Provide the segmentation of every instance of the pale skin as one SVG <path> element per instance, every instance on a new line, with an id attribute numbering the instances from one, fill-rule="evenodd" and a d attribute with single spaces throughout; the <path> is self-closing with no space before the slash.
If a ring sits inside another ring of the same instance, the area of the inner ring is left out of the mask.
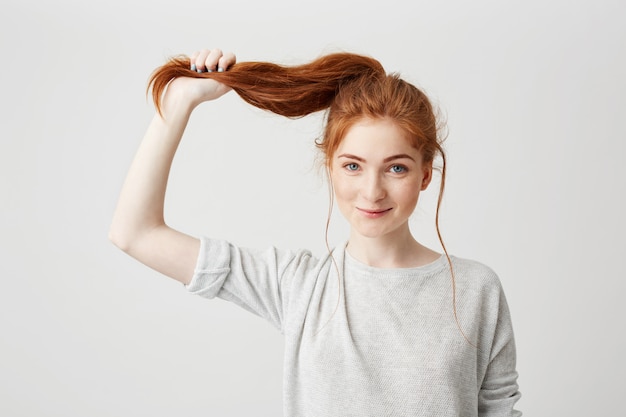
<path id="1" fill-rule="evenodd" d="M 340 210 L 351 226 L 347 250 L 355 258 L 371 266 L 386 268 L 397 268 L 421 266 L 436 260 L 440 255 L 417 242 L 409 230 L 409 218 L 416 206 L 420 192 L 428 187 L 432 178 L 432 164 L 424 162 L 421 154 L 410 142 L 403 131 L 391 119 L 362 119 L 348 130 L 331 160 L 330 171 L 336 201 Z"/>
<path id="2" fill-rule="evenodd" d="M 410 232 L 408 220 L 416 205 L 420 191 L 426 189 L 432 177 L 432 165 L 422 161 L 422 156 L 408 141 L 401 130 L 388 119 L 363 119 L 350 128 L 328 165 L 338 207 L 352 226 L 347 251 L 355 258 L 371 266 L 393 268 L 420 266 L 434 261 L 441 255 L 418 243 Z M 144 264 L 184 284 L 188 284 L 192 277 L 200 246 L 198 239 L 171 228 L 164 220 L 164 200 L 171 164 L 191 114 L 199 104 L 217 99 L 229 91 L 228 87 L 214 80 L 182 77 L 171 81 L 162 100 L 162 116 L 156 113 L 146 132 L 126 177 L 110 229 L 110 238 L 115 245 Z M 235 54 L 213 49 L 196 52 L 189 58 L 198 70 L 226 70 L 236 62 Z"/>
<path id="3" fill-rule="evenodd" d="M 162 117 L 156 113 L 147 130 L 129 170 L 119 198 L 110 229 L 110 238 L 114 244 L 139 261 L 160 272 L 185 284 L 190 282 L 200 246 L 199 240 L 169 227 L 165 222 L 163 213 L 166 187 L 171 164 L 192 111 L 201 103 L 217 99 L 229 91 L 229 87 L 210 79 L 184 78 L 176 78 L 168 87 L 162 102 Z M 218 49 L 201 51 L 192 55 L 191 59 L 199 70 L 218 68 L 227 69 L 237 61 L 233 53 L 223 53 Z"/>

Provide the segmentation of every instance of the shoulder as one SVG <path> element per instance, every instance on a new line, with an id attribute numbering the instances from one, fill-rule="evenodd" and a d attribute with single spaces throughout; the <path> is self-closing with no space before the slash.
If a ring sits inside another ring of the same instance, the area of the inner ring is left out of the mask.
<path id="1" fill-rule="evenodd" d="M 481 292 L 498 293 L 502 292 L 502 285 L 499 277 L 495 271 L 490 267 L 478 261 L 454 256 L 451 258 L 454 271 L 454 275 L 457 286 L 463 289 L 477 291 Z"/>
<path id="2" fill-rule="evenodd" d="M 460 317 L 464 317 L 467 323 L 480 323 L 480 327 L 485 335 L 492 335 L 486 338 L 492 341 L 492 336 L 498 327 L 507 334 L 511 331 L 511 321 L 506 298 L 500 278 L 492 268 L 478 261 L 453 257 L 454 276 L 456 285 L 457 305 Z"/>
<path id="3" fill-rule="evenodd" d="M 294 250 L 277 248 L 273 246 L 269 246 L 262 248 L 253 248 L 239 245 L 226 240 L 202 237 L 200 239 L 201 243 L 200 252 L 205 254 L 208 253 L 215 255 L 218 259 L 225 258 L 242 257 L 259 258 L 279 260 L 287 260 L 307 258 L 313 257 L 310 251 L 303 249 Z"/>
<path id="4" fill-rule="evenodd" d="M 309 249 L 298 249 L 280 248 L 273 246 L 267 246 L 263 248 L 254 248 L 243 246 L 224 240 L 202 237 L 197 269 L 205 269 L 205 265 L 211 265 L 229 268 L 240 268 L 245 270 L 274 269 L 281 275 L 287 273 L 292 274 L 296 272 L 302 273 L 307 271 L 325 269 L 333 263 L 343 259 L 343 247 L 337 247 L 334 251 L 316 257 Z"/>

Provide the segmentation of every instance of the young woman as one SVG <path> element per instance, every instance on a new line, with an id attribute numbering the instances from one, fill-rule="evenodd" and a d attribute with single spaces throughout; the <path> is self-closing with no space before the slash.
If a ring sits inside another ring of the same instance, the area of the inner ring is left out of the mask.
<path id="1" fill-rule="evenodd" d="M 439 156 L 443 162 L 439 201 L 445 184 L 445 158 L 432 105 L 420 90 L 394 75 L 388 75 L 375 59 L 347 53 L 327 55 L 302 66 L 286 67 L 268 63 L 235 63 L 235 55 L 212 49 L 172 60 L 154 73 L 151 82 L 157 111 L 128 173 L 111 227 L 112 242 L 143 263 L 185 284 L 189 291 L 208 298 L 218 297 L 229 300 L 273 323 L 285 335 L 284 404 L 285 416 L 339 417 L 360 416 L 520 416 L 513 406 L 519 398 L 513 332 L 507 305 L 498 277 L 488 268 L 476 262 L 448 256 L 445 246 L 443 255 L 421 245 L 411 234 L 408 221 L 422 192 L 432 179 L 433 161 Z M 224 241 L 191 237 L 168 227 L 163 218 L 164 197 L 170 166 L 192 110 L 202 102 L 218 99 L 232 88 L 252 105 L 291 117 L 327 110 L 325 133 L 318 145 L 323 152 L 334 199 L 352 228 L 347 243 L 318 259 L 306 251 L 246 250 Z"/>

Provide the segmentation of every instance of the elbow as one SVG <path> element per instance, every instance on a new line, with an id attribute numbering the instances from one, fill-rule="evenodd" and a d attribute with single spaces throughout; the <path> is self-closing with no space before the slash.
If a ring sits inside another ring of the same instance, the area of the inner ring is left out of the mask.
<path id="1" fill-rule="evenodd" d="M 127 253 L 129 252 L 131 245 L 132 240 L 127 234 L 112 225 L 109 230 L 108 237 L 110 241 L 118 248 Z"/>
<path id="2" fill-rule="evenodd" d="M 159 230 L 160 223 L 158 224 L 142 225 L 139 227 L 124 223 L 124 224 L 119 223 L 114 220 L 109 229 L 108 236 L 109 240 L 117 247 L 124 252 L 132 256 L 134 251 L 139 247 L 143 246 L 154 234 L 154 232 Z"/>
<path id="3" fill-rule="evenodd" d="M 141 230 L 131 226 L 128 224 L 119 222 L 114 219 L 109 229 L 108 236 L 109 240 L 118 248 L 124 252 L 130 254 L 132 248 L 140 238 L 141 234 Z"/>

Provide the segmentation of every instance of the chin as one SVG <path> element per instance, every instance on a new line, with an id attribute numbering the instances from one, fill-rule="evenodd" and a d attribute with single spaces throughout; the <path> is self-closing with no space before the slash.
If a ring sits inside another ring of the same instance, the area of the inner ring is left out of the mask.
<path id="1" fill-rule="evenodd" d="M 408 227 L 407 223 L 396 224 L 396 222 L 390 222 L 375 224 L 366 224 L 370 222 L 363 223 L 359 222 L 356 222 L 351 226 L 352 234 L 369 239 L 388 238 L 394 236 L 400 236 L 404 235 L 404 226 Z"/>
<path id="2" fill-rule="evenodd" d="M 385 236 L 391 232 L 388 230 L 384 230 L 368 228 L 354 228 L 354 233 L 362 237 L 370 239 L 374 239 L 379 238 Z"/>

